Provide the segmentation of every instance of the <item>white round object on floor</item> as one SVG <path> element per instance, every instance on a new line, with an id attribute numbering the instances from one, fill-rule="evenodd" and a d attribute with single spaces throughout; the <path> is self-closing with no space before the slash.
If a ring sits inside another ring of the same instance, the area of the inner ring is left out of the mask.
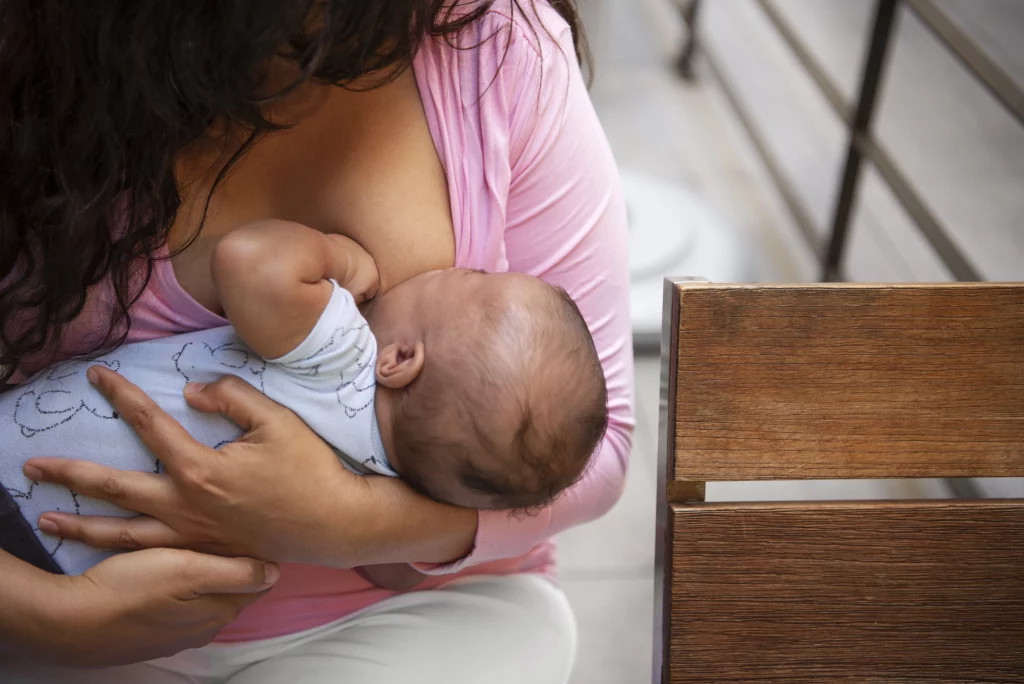
<path id="1" fill-rule="evenodd" d="M 702 277 L 714 282 L 757 282 L 757 270 L 751 251 L 744 241 L 744 235 L 721 220 L 695 195 L 684 187 L 636 172 L 622 169 L 620 173 L 628 213 L 631 291 L 630 299 L 634 346 L 646 350 L 657 349 L 660 342 L 663 302 L 663 281 L 665 277 Z"/>

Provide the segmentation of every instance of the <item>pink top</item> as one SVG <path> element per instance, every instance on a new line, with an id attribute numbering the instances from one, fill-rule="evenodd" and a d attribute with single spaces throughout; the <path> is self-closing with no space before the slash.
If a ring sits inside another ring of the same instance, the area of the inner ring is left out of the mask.
<path id="1" fill-rule="evenodd" d="M 618 500 L 624 484 L 633 428 L 631 335 L 629 321 L 626 217 L 614 161 L 588 96 L 574 56 L 569 27 L 549 6 L 537 2 L 537 16 L 527 23 L 519 11 L 513 17 L 495 8 L 458 38 L 462 45 L 481 46 L 458 51 L 442 40 L 427 40 L 412 63 L 430 131 L 447 176 L 455 235 L 457 266 L 528 273 L 565 288 L 580 307 L 592 331 L 607 378 L 610 418 L 608 432 L 586 476 L 553 504 L 532 517 L 512 518 L 501 512 L 481 511 L 475 545 L 469 556 L 449 565 L 419 567 L 432 575 L 419 588 L 434 588 L 457 576 L 527 572 L 553 574 L 555 550 L 548 538 L 567 528 L 600 517 Z M 218 635 L 218 642 L 234 642 L 268 638 L 311 628 L 345 616 L 393 594 L 370 585 L 352 571 L 287 563 L 275 588 Z M 133 309 L 130 342 L 227 324 L 226 320 L 203 308 L 179 287 L 169 260 L 158 261 L 151 283 Z M 87 350 L 96 318 L 85 314 L 69 330 L 65 356 Z"/>

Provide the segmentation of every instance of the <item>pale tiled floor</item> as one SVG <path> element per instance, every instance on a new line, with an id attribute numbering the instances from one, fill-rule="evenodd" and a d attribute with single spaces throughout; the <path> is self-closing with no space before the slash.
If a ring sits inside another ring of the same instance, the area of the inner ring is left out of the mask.
<path id="1" fill-rule="evenodd" d="M 598 70 L 591 94 L 620 164 L 688 186 L 759 247 L 764 262 L 759 270 L 766 281 L 807 281 L 816 278 L 816 266 L 721 91 L 704 70 L 695 85 L 681 83 L 667 67 L 681 38 L 681 25 L 668 0 L 581 0 Z M 559 536 L 560 580 L 576 612 L 579 628 L 579 649 L 573 684 L 631 684 L 651 681 L 654 532 L 659 360 L 644 356 L 636 360 L 637 424 L 631 467 L 623 497 L 607 516 Z M 977 115 L 986 123 L 984 135 L 960 145 L 969 157 L 976 182 L 943 199 L 941 185 L 951 183 L 949 169 L 929 162 L 924 150 L 936 147 L 927 135 L 942 134 L 943 122 L 921 132 L 908 128 L 918 100 L 898 93 L 880 132 L 914 166 L 925 171 L 926 190 L 939 196 L 944 219 L 959 219 L 976 210 L 991 230 L 970 246 L 972 256 L 990 277 L 1023 276 L 1024 231 L 1020 225 L 1024 154 L 1010 154 L 1024 139 L 985 104 Z M 713 0 L 707 19 L 707 32 L 731 58 L 726 67 L 739 73 L 743 88 L 756 101 L 805 197 L 825 225 L 844 138 L 819 100 L 798 77 L 788 76 L 789 99 L 773 103 L 758 86 L 758 69 L 742 63 L 744 56 L 763 63 L 765 72 L 775 72 L 786 58 L 757 25 L 761 19 L 746 0 Z M 916 237 L 876 179 L 868 177 L 851 252 L 853 275 L 862 279 L 944 279 L 948 277 Z M 871 3 L 828 0 L 779 0 L 846 93 L 856 88 L 859 50 Z M 931 498 L 948 496 L 940 482 L 840 482 L 710 484 L 708 499 L 857 498 Z M 897 65 L 895 83 L 939 62 L 939 75 L 954 69 L 933 53 L 919 27 L 905 20 L 907 39 Z M 1010 46 L 1001 55 L 1008 67 L 1024 65 L 1023 53 Z M 952 75 L 956 90 L 969 90 L 960 73 Z M 842 4 L 844 10 L 831 14 L 819 10 Z M 1008 200 L 1008 186 L 1018 182 L 1017 194 Z M 942 0 L 946 6 L 964 5 L 960 0 Z M 976 201 L 978 195 L 989 198 L 989 206 Z M 992 6 L 1007 0 L 978 0 Z M 971 117 L 961 109 L 953 117 Z"/>

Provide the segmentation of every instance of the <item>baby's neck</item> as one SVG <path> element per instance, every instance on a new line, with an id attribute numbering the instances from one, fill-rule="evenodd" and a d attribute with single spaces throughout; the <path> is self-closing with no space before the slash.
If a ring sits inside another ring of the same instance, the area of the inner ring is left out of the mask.
<path id="1" fill-rule="evenodd" d="M 394 410 L 397 397 L 395 391 L 378 384 L 375 391 L 374 409 L 382 444 L 389 463 L 392 469 L 401 474 L 401 465 L 398 461 L 394 446 Z"/>

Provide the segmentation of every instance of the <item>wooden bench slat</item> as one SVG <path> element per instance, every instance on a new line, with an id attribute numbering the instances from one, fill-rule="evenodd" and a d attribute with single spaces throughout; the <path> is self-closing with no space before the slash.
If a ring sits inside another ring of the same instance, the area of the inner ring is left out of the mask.
<path id="1" fill-rule="evenodd" d="M 794 286 L 755 286 L 688 283 L 677 285 L 678 317 L 674 381 L 674 479 L 694 481 L 911 477 L 1024 476 L 1024 286 L 1009 284 L 863 286 L 814 284 Z"/>
<path id="2" fill-rule="evenodd" d="M 789 682 L 874 681 L 985 682 L 1024 681 L 1024 502 L 934 502 L 751 504 L 710 504 L 671 507 L 667 581 L 666 682 L 784 681 Z"/>

